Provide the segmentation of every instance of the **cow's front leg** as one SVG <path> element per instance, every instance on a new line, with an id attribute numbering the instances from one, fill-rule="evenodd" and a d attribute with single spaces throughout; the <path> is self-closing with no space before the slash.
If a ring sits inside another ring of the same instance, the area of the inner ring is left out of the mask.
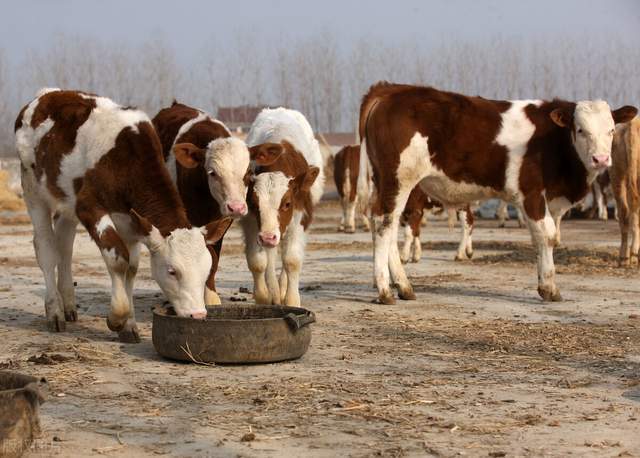
<path id="1" fill-rule="evenodd" d="M 280 305 L 282 302 L 282 298 L 276 269 L 278 253 L 278 247 L 270 247 L 265 250 L 267 258 L 266 277 L 266 282 L 269 293 L 270 301 L 271 304 Z"/>
<path id="2" fill-rule="evenodd" d="M 353 201 L 348 196 L 345 197 L 346 202 L 345 223 L 344 231 L 347 233 L 355 233 L 356 227 L 355 218 L 356 208 L 357 204 L 355 198 Z"/>
<path id="3" fill-rule="evenodd" d="M 298 307 L 300 306 L 299 282 L 305 247 L 305 235 L 303 226 L 299 223 L 299 219 L 294 218 L 282 242 L 282 254 L 283 272 L 287 281 L 281 285 L 281 291 L 283 295 L 283 305 Z"/>
<path id="4" fill-rule="evenodd" d="M 408 262 L 411 257 L 411 253 L 413 245 L 414 238 L 412 229 L 408 222 L 404 225 L 404 240 L 403 247 L 400 254 L 401 262 L 404 264 Z"/>
<path id="5" fill-rule="evenodd" d="M 245 243 L 245 254 L 248 266 L 253 276 L 253 293 L 256 304 L 271 304 L 271 299 L 266 281 L 267 254 L 264 248 L 259 245 L 257 240 L 258 232 L 258 227 L 256 219 L 253 215 L 249 215 L 241 220 Z"/>
<path id="6" fill-rule="evenodd" d="M 473 219 L 473 215 L 468 205 L 465 209 L 458 211 L 458 217 L 461 227 L 461 237 L 456 256 L 453 258 L 457 261 L 463 260 L 468 258 L 470 259 L 473 255 L 472 241 Z"/>
<path id="7" fill-rule="evenodd" d="M 219 254 L 221 250 L 221 241 L 220 241 L 214 245 L 206 245 L 212 257 L 212 266 L 209 275 L 205 284 L 204 298 L 206 306 L 212 306 L 221 305 L 221 300 L 216 290 L 215 281 L 215 277 L 219 263 Z"/>
<path id="8" fill-rule="evenodd" d="M 107 319 L 107 325 L 109 329 L 118 333 L 120 341 L 127 343 L 136 343 L 140 341 L 139 334 L 132 311 L 132 303 L 130 303 L 130 295 L 127 289 L 127 277 L 129 269 L 130 252 L 118 233 L 112 219 L 106 211 L 96 206 L 91 202 L 86 203 L 80 198 L 77 205 L 77 215 L 100 250 L 112 282 L 112 289 L 110 309 Z"/>
<path id="9" fill-rule="evenodd" d="M 525 209 L 528 219 L 528 223 L 532 238 L 532 240 L 537 252 L 538 284 L 538 291 L 543 300 L 548 301 L 563 301 L 555 282 L 555 270 L 553 256 L 553 249 L 555 241 L 556 231 L 555 223 L 549 212 L 543 197 L 539 196 L 534 203 L 525 201 Z"/>

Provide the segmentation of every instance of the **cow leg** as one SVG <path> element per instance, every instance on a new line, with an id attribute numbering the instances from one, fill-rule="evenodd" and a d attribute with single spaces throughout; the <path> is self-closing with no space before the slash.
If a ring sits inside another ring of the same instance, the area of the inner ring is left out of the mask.
<path id="1" fill-rule="evenodd" d="M 66 321 L 77 321 L 77 311 L 76 307 L 74 286 L 72 272 L 72 262 L 73 246 L 76 233 L 77 220 L 73 217 L 61 216 L 55 219 L 54 228 L 55 236 L 59 254 L 58 271 L 58 289 L 62 298 L 65 318 Z"/>
<path id="2" fill-rule="evenodd" d="M 555 268 L 553 258 L 553 251 L 556 228 L 554 221 L 550 214 L 543 197 L 539 195 L 531 205 L 525 201 L 525 209 L 527 209 L 528 222 L 533 244 L 536 248 L 537 254 L 538 284 L 538 291 L 543 300 L 548 301 L 563 301 L 555 282 Z M 544 216 L 537 220 L 532 217 L 531 213 L 538 214 L 543 214 Z M 535 210 L 530 213 L 528 207 L 534 207 Z"/>
<path id="3" fill-rule="evenodd" d="M 421 244 L 419 233 L 417 234 L 419 235 L 414 235 L 413 238 L 413 245 L 411 261 L 412 263 L 416 263 L 420 261 L 421 257 L 421 253 L 422 249 Z"/>
<path id="4" fill-rule="evenodd" d="M 466 208 L 457 212 L 461 227 L 461 238 L 457 252 L 454 260 L 458 261 L 473 257 L 472 241 L 471 237 L 473 228 L 473 216 L 469 207 Z"/>
<path id="5" fill-rule="evenodd" d="M 245 244 L 245 254 L 248 266 L 252 274 L 254 286 L 253 293 L 256 304 L 271 304 L 271 300 L 266 281 L 267 257 L 266 250 L 259 245 L 257 241 L 258 229 L 256 218 L 251 215 L 242 219 L 241 222 L 244 234 Z"/>
<path id="6" fill-rule="evenodd" d="M 277 247 L 265 249 L 267 258 L 266 277 L 266 282 L 269 293 L 270 301 L 271 304 L 279 305 L 282 303 L 280 289 L 278 279 L 276 272 L 276 268 L 278 253 Z"/>
<path id="7" fill-rule="evenodd" d="M 347 218 L 347 214 L 348 196 L 344 196 L 340 198 L 340 201 L 342 209 L 342 214 L 339 226 L 338 231 L 344 231 L 346 226 Z"/>
<path id="8" fill-rule="evenodd" d="M 602 189 L 596 180 L 594 184 L 595 203 L 597 206 L 598 218 L 601 220 L 607 220 L 608 218 L 607 210 L 605 201 L 605 197 Z"/>
<path id="9" fill-rule="evenodd" d="M 519 228 L 523 228 L 526 227 L 526 223 L 523 213 L 519 207 L 516 207 L 516 211 L 518 223 Z"/>
<path id="10" fill-rule="evenodd" d="M 498 227 L 502 228 L 506 226 L 506 222 L 509 218 L 507 204 L 504 200 L 500 200 L 498 207 L 496 211 L 496 216 L 500 225 Z"/>
<path id="11" fill-rule="evenodd" d="M 564 213 L 557 213 L 552 215 L 553 221 L 554 219 L 555 230 L 555 234 L 553 240 L 553 246 L 558 248 L 561 244 L 561 235 L 560 226 L 563 214 Z"/>
<path id="12" fill-rule="evenodd" d="M 35 181 L 35 177 L 32 178 L 23 171 L 22 179 L 25 201 L 33 225 L 34 233 L 33 243 L 37 261 L 44 276 L 46 292 L 45 297 L 45 309 L 47 320 L 47 326 L 51 332 L 61 332 L 66 330 L 63 300 L 56 285 L 56 267 L 60 261 L 54 232 L 52 227 L 51 212 L 47 204 L 37 193 Z"/>
<path id="13" fill-rule="evenodd" d="M 215 283 L 215 277 L 219 263 L 219 256 L 221 249 L 221 244 L 222 240 L 213 245 L 206 245 L 212 257 L 212 266 L 205 285 L 204 297 L 205 305 L 208 306 L 212 306 L 221 305 L 221 301 L 219 296 L 217 293 Z"/>
<path id="14" fill-rule="evenodd" d="M 631 264 L 637 263 L 640 268 L 640 261 L 638 252 L 640 248 L 640 214 L 638 213 L 639 209 L 634 209 L 630 212 L 629 223 L 631 231 L 631 237 L 632 241 L 631 245 L 630 260 Z"/>
<path id="15" fill-rule="evenodd" d="M 414 237 L 413 236 L 413 232 L 409 224 L 407 222 L 404 227 L 404 242 L 403 247 L 401 251 L 400 258 L 402 263 L 405 264 L 410 260 Z"/>
<path id="16" fill-rule="evenodd" d="M 288 280 L 287 284 L 282 286 L 285 290 L 283 291 L 284 297 L 283 305 L 299 307 L 300 303 L 299 284 L 300 274 L 304 257 L 305 245 L 305 235 L 303 226 L 294 219 L 287 232 L 287 236 L 283 239 L 282 253 L 283 270 L 286 274 Z"/>
<path id="17" fill-rule="evenodd" d="M 392 217 L 391 238 L 389 256 L 389 268 L 392 280 L 398 291 L 399 298 L 405 300 L 415 300 L 416 298 L 415 294 L 406 274 L 400 258 L 398 247 L 398 235 L 400 212 L 395 212 Z M 406 203 L 406 198 L 402 206 L 396 208 L 403 208 Z M 408 198 L 408 193 L 406 197 Z"/>
<path id="18" fill-rule="evenodd" d="M 362 225 L 364 230 L 365 231 L 369 231 L 371 230 L 370 221 L 368 217 L 367 216 L 367 210 L 366 208 L 362 211 L 361 216 Z"/>
<path id="19" fill-rule="evenodd" d="M 127 289 L 127 279 L 130 256 L 129 250 L 117 231 L 116 227 L 108 213 L 103 209 L 90 202 L 85 203 L 80 195 L 76 209 L 78 217 L 100 250 L 111 279 L 112 287 L 110 310 L 107 317 L 107 325 L 111 331 L 118 332 L 120 342 L 131 343 L 140 343 L 140 337 L 132 310 L 133 305 L 130 301 L 130 295 Z"/>
<path id="20" fill-rule="evenodd" d="M 345 226 L 344 231 L 347 233 L 355 233 L 355 220 L 356 202 L 355 198 L 352 202 L 348 197 L 344 199 L 347 200 L 346 206 L 345 219 Z"/>

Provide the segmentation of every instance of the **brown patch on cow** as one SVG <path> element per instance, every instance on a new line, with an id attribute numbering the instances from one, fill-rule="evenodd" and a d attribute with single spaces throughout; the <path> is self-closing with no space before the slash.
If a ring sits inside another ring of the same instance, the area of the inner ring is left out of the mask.
<path id="1" fill-rule="evenodd" d="M 25 105 L 20 111 L 18 115 L 14 124 L 14 132 L 15 132 L 20 128 L 22 127 L 24 113 L 28 107 L 28 105 Z"/>
<path id="2" fill-rule="evenodd" d="M 442 204 L 429 196 L 417 185 L 412 190 L 409 196 L 403 212 L 400 221 L 403 226 L 407 225 L 411 228 L 413 237 L 419 237 L 421 232 L 421 225 L 425 209 L 442 208 Z"/>
<path id="3" fill-rule="evenodd" d="M 363 99 L 360 116 L 360 137 L 366 140 L 367 152 L 373 168 L 373 180 L 377 188 L 384 191 L 378 193 L 380 201 L 373 204 L 383 213 L 393 212 L 399 185 L 396 174 L 400 159 L 400 153 L 408 146 L 415 133 L 428 138 L 429 152 L 432 163 L 454 181 L 472 183 L 499 191 L 504 188 L 507 159 L 507 148 L 496 143 L 495 139 L 501 127 L 501 114 L 511 106 L 510 102 L 489 100 L 479 97 L 471 97 L 426 87 L 380 83 L 371 87 Z"/>
<path id="4" fill-rule="evenodd" d="M 359 171 L 360 155 L 360 145 L 347 145 L 340 150 L 335 156 L 334 161 L 334 179 L 338 193 L 344 199 L 344 183 L 349 179 L 350 187 L 350 194 L 348 197 L 350 202 L 355 201 L 357 190 L 357 183 Z M 346 169 L 349 171 L 349 175 L 345 176 Z"/>

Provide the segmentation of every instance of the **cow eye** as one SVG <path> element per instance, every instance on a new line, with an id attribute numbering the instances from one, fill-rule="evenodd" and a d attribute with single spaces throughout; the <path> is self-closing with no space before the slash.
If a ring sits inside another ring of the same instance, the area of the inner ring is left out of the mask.
<path id="1" fill-rule="evenodd" d="M 583 134 L 583 130 L 580 128 L 578 128 L 577 131 L 577 133 L 581 134 L 582 132 Z"/>
<path id="2" fill-rule="evenodd" d="M 285 202 L 283 206 L 285 210 L 286 209 L 289 209 L 291 204 L 290 201 L 286 201 L 288 202 Z"/>
<path id="3" fill-rule="evenodd" d="M 612 129 L 609 131 L 609 135 L 613 135 L 615 130 L 616 129 Z"/>
<path id="4" fill-rule="evenodd" d="M 176 269 L 170 266 L 168 267 L 167 268 L 167 273 L 172 276 L 176 276 L 177 274 Z"/>
<path id="5" fill-rule="evenodd" d="M 215 171 L 211 169 L 207 171 L 207 174 L 212 177 L 216 177 L 217 175 Z"/>

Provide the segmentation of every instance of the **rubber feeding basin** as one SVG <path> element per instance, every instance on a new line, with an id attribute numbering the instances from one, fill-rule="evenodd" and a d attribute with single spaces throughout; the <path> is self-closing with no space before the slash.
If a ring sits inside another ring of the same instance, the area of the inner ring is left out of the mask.
<path id="1" fill-rule="evenodd" d="M 315 321 L 315 315 L 310 311 L 302 308 L 272 305 L 232 305 L 207 307 L 208 314 L 206 320 L 199 320 L 176 316 L 171 308 L 155 307 L 153 317 L 152 339 L 154 347 L 159 354 L 170 359 L 200 363 L 227 363 L 231 364 L 276 362 L 300 358 L 308 349 L 311 339 L 311 329 L 309 325 Z"/>

